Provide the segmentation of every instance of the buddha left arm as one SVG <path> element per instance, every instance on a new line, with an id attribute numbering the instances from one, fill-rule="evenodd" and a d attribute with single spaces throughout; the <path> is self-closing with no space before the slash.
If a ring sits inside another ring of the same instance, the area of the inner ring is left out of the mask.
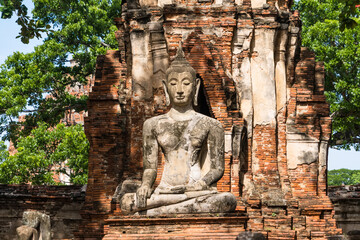
<path id="1" fill-rule="evenodd" d="M 208 189 L 212 184 L 217 182 L 224 174 L 224 131 L 219 121 L 212 122 L 209 127 L 209 131 L 207 137 L 207 142 L 203 143 L 208 145 L 208 150 L 210 159 L 210 169 L 201 179 L 196 182 L 186 186 L 186 191 L 196 191 Z"/>
<path id="2" fill-rule="evenodd" d="M 222 127 L 220 122 L 217 121 L 214 125 L 210 126 L 207 140 L 208 148 L 210 159 L 210 170 L 201 180 L 208 186 L 220 180 L 224 173 L 224 131 Z"/>

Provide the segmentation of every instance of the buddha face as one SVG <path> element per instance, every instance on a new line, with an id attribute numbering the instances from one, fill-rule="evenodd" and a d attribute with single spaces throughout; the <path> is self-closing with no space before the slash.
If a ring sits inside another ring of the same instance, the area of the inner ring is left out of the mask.
<path id="1" fill-rule="evenodd" d="M 169 96 L 170 100 L 171 103 L 176 106 L 186 106 L 191 105 L 193 100 L 196 93 L 196 88 L 198 84 L 198 79 L 195 80 L 190 72 L 174 72 L 176 71 L 169 73 L 166 83 L 167 92 Z"/>

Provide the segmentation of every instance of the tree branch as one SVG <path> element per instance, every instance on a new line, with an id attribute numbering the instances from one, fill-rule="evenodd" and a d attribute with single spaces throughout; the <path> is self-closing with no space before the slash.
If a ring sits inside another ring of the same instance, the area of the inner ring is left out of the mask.
<path id="1" fill-rule="evenodd" d="M 110 48 L 111 46 L 101 41 L 100 44 L 105 47 Z"/>
<path id="2" fill-rule="evenodd" d="M 360 143 L 360 139 L 354 138 L 353 139 L 349 139 L 337 140 L 331 141 L 331 145 L 334 146 L 344 145 L 344 141 L 345 143 L 346 144 L 353 143 L 358 144 L 356 143 Z"/>

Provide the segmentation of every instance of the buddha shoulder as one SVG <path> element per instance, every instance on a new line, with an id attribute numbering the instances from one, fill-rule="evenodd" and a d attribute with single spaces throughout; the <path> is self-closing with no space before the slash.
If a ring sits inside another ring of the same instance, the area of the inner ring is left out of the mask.
<path id="1" fill-rule="evenodd" d="M 223 131 L 223 127 L 221 123 L 217 119 L 198 113 L 197 114 L 199 118 L 200 118 L 199 123 L 205 127 L 210 129 L 219 131 Z"/>
<path id="2" fill-rule="evenodd" d="M 154 130 L 158 125 L 160 123 L 168 120 L 168 118 L 166 114 L 162 114 L 164 115 L 155 116 L 148 119 L 144 122 L 143 126 L 143 130 Z"/>

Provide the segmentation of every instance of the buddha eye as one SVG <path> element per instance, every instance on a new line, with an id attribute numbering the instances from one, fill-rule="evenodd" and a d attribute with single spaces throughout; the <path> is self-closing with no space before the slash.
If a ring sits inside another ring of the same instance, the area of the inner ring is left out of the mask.
<path id="1" fill-rule="evenodd" d="M 175 86 L 176 85 L 176 81 L 170 81 L 170 85 Z"/>
<path id="2" fill-rule="evenodd" d="M 182 84 L 186 85 L 190 85 L 191 82 L 188 80 L 186 80 L 182 82 L 184 83 Z"/>

